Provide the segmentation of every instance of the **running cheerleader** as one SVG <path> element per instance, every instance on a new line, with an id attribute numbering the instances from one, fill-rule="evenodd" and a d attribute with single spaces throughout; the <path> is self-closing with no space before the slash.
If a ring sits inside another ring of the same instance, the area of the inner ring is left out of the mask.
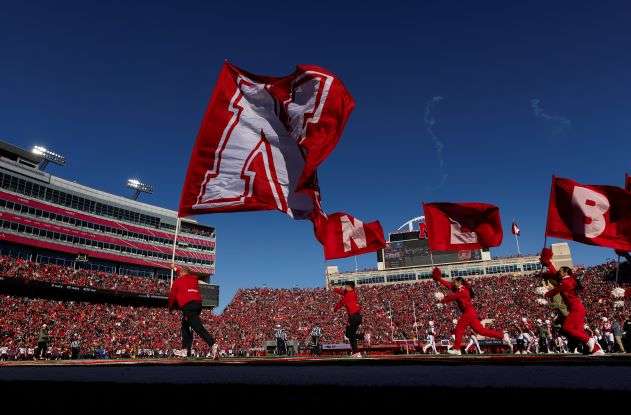
<path id="1" fill-rule="evenodd" d="M 548 268 L 548 272 L 543 276 L 546 278 L 556 278 L 559 285 L 545 293 L 546 298 L 551 298 L 558 294 L 561 295 L 568 309 L 568 313 L 563 322 L 561 330 L 569 337 L 584 344 L 591 355 L 603 355 L 604 352 L 598 343 L 588 336 L 584 328 L 586 312 L 585 308 L 577 293 L 577 289 L 579 285 L 570 268 L 565 266 L 561 267 L 557 272 L 552 262 L 552 250 L 549 248 L 543 248 L 541 255 L 541 263 Z"/>
<path id="2" fill-rule="evenodd" d="M 448 350 L 448 353 L 454 355 L 461 355 L 462 338 L 467 328 L 471 327 L 474 332 L 486 337 L 502 340 L 508 345 L 511 340 L 504 333 L 484 327 L 481 323 L 473 306 L 471 300 L 473 296 L 473 291 L 463 278 L 457 277 L 450 282 L 442 278 L 442 274 L 440 268 L 433 268 L 432 277 L 436 282 L 452 291 L 452 293 L 444 297 L 440 302 L 442 303 L 457 302 L 459 308 L 462 314 L 456 325 L 454 334 L 455 338 L 454 342 L 453 349 Z"/>

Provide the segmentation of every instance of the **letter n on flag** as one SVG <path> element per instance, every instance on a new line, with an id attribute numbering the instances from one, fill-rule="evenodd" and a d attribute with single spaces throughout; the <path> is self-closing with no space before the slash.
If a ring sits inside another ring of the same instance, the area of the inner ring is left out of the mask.
<path id="1" fill-rule="evenodd" d="M 428 233 L 430 250 L 438 251 L 452 251 L 471 250 L 498 246 L 502 243 L 503 233 L 498 206 L 482 203 L 424 203 L 423 206 Z"/>
<path id="2" fill-rule="evenodd" d="M 569 240 L 626 251 L 631 251 L 631 194 L 620 187 L 601 185 L 585 185 L 569 179 L 553 177 L 550 197 L 546 231 L 546 235 Z"/>
<path id="3" fill-rule="evenodd" d="M 321 242 L 324 248 L 325 259 L 328 260 L 349 257 L 379 250 L 385 248 L 385 241 L 382 227 L 378 221 L 367 223 L 361 221 L 346 213 L 337 212 L 326 216 L 321 214 L 313 219 L 317 239 Z"/>

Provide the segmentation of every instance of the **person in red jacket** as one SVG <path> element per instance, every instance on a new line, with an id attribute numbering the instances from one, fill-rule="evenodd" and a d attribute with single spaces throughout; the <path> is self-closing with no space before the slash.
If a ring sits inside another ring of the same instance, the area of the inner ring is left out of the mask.
<path id="1" fill-rule="evenodd" d="M 455 278 L 450 282 L 442 278 L 442 271 L 437 267 L 433 269 L 432 278 L 439 284 L 449 289 L 452 293 L 444 297 L 440 302 L 444 304 L 451 302 L 456 302 L 462 314 L 456 325 L 454 332 L 455 338 L 453 348 L 448 350 L 448 354 L 461 355 L 462 338 L 467 328 L 471 327 L 474 332 L 486 337 L 489 337 L 501 340 L 508 344 L 511 340 L 503 332 L 490 329 L 483 326 L 480 321 L 471 301 L 473 291 L 463 278 L 459 277 Z"/>
<path id="2" fill-rule="evenodd" d="M 182 310 L 182 321 L 181 325 L 182 343 L 183 347 L 187 352 L 187 357 L 191 357 L 191 352 L 193 340 L 193 330 L 211 347 L 213 360 L 217 358 L 218 345 L 210 334 L 203 325 L 199 317 L 202 310 L 202 298 L 199 289 L 199 278 L 203 278 L 203 274 L 194 272 L 187 268 L 180 268 L 176 270 L 178 277 L 172 285 L 168 299 L 168 308 L 170 312 L 176 309 Z"/>
<path id="3" fill-rule="evenodd" d="M 548 248 L 543 248 L 540 259 L 543 265 L 547 267 L 548 271 L 544 274 L 546 278 L 556 278 L 559 285 L 545 293 L 545 297 L 551 298 L 558 294 L 560 294 L 568 309 L 568 313 L 563 322 L 561 330 L 567 335 L 573 339 L 582 343 L 592 355 L 603 355 L 604 352 L 598 343 L 585 332 L 585 322 L 586 310 L 577 293 L 577 288 L 579 284 L 574 276 L 572 271 L 569 267 L 563 266 L 557 272 L 552 262 L 552 251 Z"/>
<path id="4" fill-rule="evenodd" d="M 357 346 L 357 331 L 362 322 L 361 309 L 360 305 L 359 305 L 355 288 L 355 283 L 352 281 L 348 281 L 344 283 L 343 288 L 335 288 L 334 291 L 342 296 L 341 300 L 336 304 L 334 310 L 337 311 L 343 306 L 346 310 L 348 315 L 348 324 L 346 327 L 345 334 L 350 343 L 352 351 L 351 358 L 363 358 Z"/>

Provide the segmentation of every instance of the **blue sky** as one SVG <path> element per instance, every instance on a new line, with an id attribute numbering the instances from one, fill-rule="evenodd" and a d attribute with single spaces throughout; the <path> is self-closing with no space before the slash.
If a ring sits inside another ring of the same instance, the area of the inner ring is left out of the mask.
<path id="1" fill-rule="evenodd" d="M 420 213 L 420 201 L 481 201 L 499 204 L 506 231 L 505 243 L 493 252 L 501 256 L 516 251 L 508 227 L 515 216 L 522 227 L 522 251 L 534 252 L 541 249 L 551 174 L 568 177 L 587 183 L 622 185 L 625 171 L 631 171 L 631 54 L 627 53 L 631 38 L 631 5 L 627 2 L 601 2 L 596 8 L 569 2 L 529 2 L 515 6 L 507 2 L 377 2 L 239 2 L 32 2 L 4 3 L 0 19 L 0 138 L 27 147 L 40 143 L 69 156 L 68 166 L 53 173 L 114 193 L 126 193 L 123 184 L 128 177 L 137 176 L 155 185 L 157 191 L 144 201 L 175 209 L 193 141 L 214 83 L 224 58 L 254 73 L 288 75 L 298 63 L 319 64 L 336 73 L 345 83 L 358 103 L 338 147 L 318 171 L 326 211 L 344 210 L 363 220 L 379 219 L 387 232 Z M 216 282 L 221 285 L 221 306 L 225 305 L 239 286 L 322 286 L 325 261 L 309 222 L 296 222 L 277 212 L 255 212 L 201 216 L 201 221 L 218 227 L 218 254 Z M 610 250 L 571 244 L 576 262 L 595 263 L 611 256 Z M 444 146 L 442 170 L 425 119 L 426 104 L 436 96 L 444 97 L 432 107 L 433 133 Z M 360 267 L 375 265 L 375 255 L 359 256 Z M 331 262 L 347 269 L 355 265 L 351 259 Z M 539 112 L 532 111 L 531 99 L 539 99 Z M 443 174 L 448 176 L 443 186 L 437 187 Z"/>

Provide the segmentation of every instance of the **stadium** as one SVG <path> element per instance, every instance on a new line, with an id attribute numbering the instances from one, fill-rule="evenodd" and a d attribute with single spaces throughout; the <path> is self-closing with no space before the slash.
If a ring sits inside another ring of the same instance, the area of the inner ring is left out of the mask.
<path id="1" fill-rule="evenodd" d="M 175 264 L 184 264 L 208 276 L 201 283 L 204 308 L 201 321 L 218 337 L 220 361 L 258 364 L 296 365 L 338 360 L 351 352 L 341 318 L 329 312 L 338 300 L 331 289 L 352 280 L 357 286 L 365 317 L 361 327 L 360 346 L 363 354 L 379 364 L 432 362 L 436 365 L 453 345 L 452 331 L 457 314 L 456 310 L 437 310 L 433 294 L 437 289 L 431 277 L 433 267 L 439 266 L 446 278 L 467 277 L 475 290 L 478 313 L 485 324 L 505 328 L 511 339 L 510 349 L 500 341 L 477 336 L 478 346 L 469 341 L 464 354 L 471 359 L 499 355 L 505 364 L 520 355 L 535 365 L 578 353 L 550 323 L 555 314 L 537 301 L 541 266 L 538 255 L 492 258 L 489 249 L 459 252 L 431 252 L 412 222 L 389 235 L 386 247 L 377 252 L 375 268 L 342 272 L 333 266 L 326 267 L 324 288 L 308 289 L 243 288 L 238 291 L 221 314 L 211 312 L 218 303 L 219 287 L 212 284 L 216 258 L 215 229 L 189 220 L 184 221 L 175 245 L 176 212 L 137 201 L 138 194 L 127 197 L 113 195 L 53 176 L 44 170 L 46 157 L 2 142 L 0 207 L 1 239 L 0 304 L 4 314 L 0 330 L 0 370 L 64 366 L 135 364 L 169 367 L 181 360 L 178 319 L 165 309 L 170 282 L 170 250 L 175 247 Z M 557 266 L 572 266 L 581 277 L 586 290 L 582 295 L 589 311 L 587 321 L 591 332 L 609 353 L 620 352 L 612 337 L 611 321 L 622 321 L 626 331 L 631 323 L 610 293 L 617 286 L 612 279 L 615 262 L 592 267 L 575 267 L 568 244 L 558 243 L 551 246 Z M 196 337 L 192 354 L 202 362 L 210 356 L 210 348 Z M 38 348 L 38 335 L 45 326 L 51 341 L 43 355 Z M 274 333 L 279 325 L 284 330 L 286 351 L 280 356 Z M 436 355 L 426 348 L 430 320 L 435 331 Z M 317 325 L 322 331 L 319 349 L 315 350 L 309 333 Z M 621 338 L 627 350 L 631 349 L 631 336 Z M 79 341 L 79 353 L 72 355 L 73 341 Z M 416 225 L 423 223 L 423 218 L 416 218 Z"/>
<path id="2" fill-rule="evenodd" d="M 192 2 L 7 2 L 0 19 L 4 41 L 0 83 L 4 103 L 0 115 L 0 389 L 6 409 L 141 411 L 172 409 L 172 413 L 256 411 L 456 411 L 539 410 L 625 403 L 631 391 L 631 179 L 628 160 L 628 57 L 619 51 L 627 49 L 629 5 L 609 5 L 593 8 L 551 4 L 446 5 L 440 2 L 326 3 Z"/>

